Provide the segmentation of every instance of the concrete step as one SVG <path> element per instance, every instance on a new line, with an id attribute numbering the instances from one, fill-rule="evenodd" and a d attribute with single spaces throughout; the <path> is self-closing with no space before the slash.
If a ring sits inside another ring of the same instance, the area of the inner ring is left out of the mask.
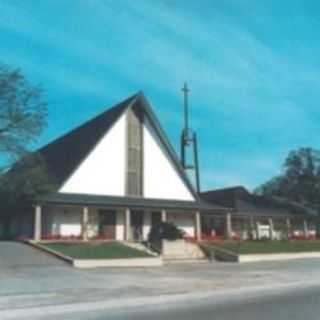
<path id="1" fill-rule="evenodd" d="M 204 254 L 198 244 L 194 243 L 186 242 L 185 240 L 169 241 L 164 240 L 163 243 L 163 249 L 162 253 L 163 259 L 168 260 L 198 260 L 205 259 L 206 258 Z"/>

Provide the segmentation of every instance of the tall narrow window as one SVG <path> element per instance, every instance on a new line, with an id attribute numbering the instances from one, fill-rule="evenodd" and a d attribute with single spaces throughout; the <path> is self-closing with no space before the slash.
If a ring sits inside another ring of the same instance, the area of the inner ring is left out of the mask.
<path id="1" fill-rule="evenodd" d="M 142 152 L 143 147 L 142 138 L 142 115 L 134 108 L 128 109 L 127 118 L 127 173 L 126 194 L 130 196 L 142 196 L 143 190 L 142 182 L 143 162 Z"/>

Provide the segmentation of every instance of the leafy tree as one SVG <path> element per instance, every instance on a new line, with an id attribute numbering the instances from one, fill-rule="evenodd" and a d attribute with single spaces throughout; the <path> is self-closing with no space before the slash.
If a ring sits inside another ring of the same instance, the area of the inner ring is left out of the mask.
<path id="1" fill-rule="evenodd" d="M 36 195 L 50 191 L 53 188 L 47 173 L 46 165 L 40 154 L 32 153 L 28 154 L 28 146 L 34 142 L 46 126 L 47 106 L 42 97 L 42 90 L 37 86 L 31 86 L 20 70 L 16 69 L 0 64 L 0 214 L 5 233 L 9 232 L 11 222 L 16 216 L 29 209 L 31 201 Z"/>
<path id="2" fill-rule="evenodd" d="M 20 69 L 12 68 L 0 63 L 0 156 L 3 162 L 7 165 L 20 158 L 27 152 L 27 146 L 34 142 L 46 126 L 47 109 L 47 105 L 42 99 L 42 90 L 37 86 L 30 85 L 22 73 Z"/>
<path id="3" fill-rule="evenodd" d="M 0 193 L 1 203 L 11 208 L 16 207 L 17 209 L 20 205 L 24 206 L 30 203 L 38 195 L 47 193 L 53 190 L 54 186 L 52 179 L 50 179 L 46 165 L 41 155 L 37 153 L 29 154 L 13 165 L 10 171 L 2 176 L 0 180 Z"/>
<path id="4" fill-rule="evenodd" d="M 291 151 L 285 161 L 283 167 L 283 173 L 280 175 L 273 178 L 256 189 L 255 192 L 259 194 L 276 196 L 280 196 L 288 199 L 293 200 L 305 205 L 320 209 L 320 151 L 310 148 L 301 148 L 297 150 Z"/>
<path id="5" fill-rule="evenodd" d="M 0 223 L 2 222 L 4 233 L 0 234 L 0 238 L 10 238 L 16 234 L 10 234 L 10 225 L 18 216 L 32 214 L 32 209 L 31 205 L 35 197 L 50 192 L 54 190 L 54 185 L 52 180 L 48 174 L 46 164 L 41 155 L 37 153 L 33 153 L 25 156 L 14 164 L 11 169 L 0 177 Z"/>

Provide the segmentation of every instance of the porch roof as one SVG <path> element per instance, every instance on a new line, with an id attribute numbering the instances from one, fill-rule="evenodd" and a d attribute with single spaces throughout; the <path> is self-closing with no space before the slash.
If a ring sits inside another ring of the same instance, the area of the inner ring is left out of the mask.
<path id="1" fill-rule="evenodd" d="M 209 211 L 219 213 L 223 213 L 230 210 L 230 208 L 214 205 L 202 200 L 197 202 L 191 201 L 168 200 L 160 199 L 152 199 L 133 197 L 108 196 L 100 195 L 76 194 L 68 193 L 53 193 L 36 198 L 39 204 L 56 204 L 97 206 L 127 207 L 132 208 L 164 209 L 192 210 Z"/>
<path id="2" fill-rule="evenodd" d="M 247 189 L 241 186 L 208 191 L 200 193 L 200 197 L 206 201 L 216 203 L 223 206 L 225 205 L 233 208 L 236 215 L 243 216 L 272 217 L 298 217 L 300 216 L 308 218 L 314 218 L 318 217 L 317 211 L 302 204 L 283 198 L 272 196 L 263 196 L 250 193 Z"/>

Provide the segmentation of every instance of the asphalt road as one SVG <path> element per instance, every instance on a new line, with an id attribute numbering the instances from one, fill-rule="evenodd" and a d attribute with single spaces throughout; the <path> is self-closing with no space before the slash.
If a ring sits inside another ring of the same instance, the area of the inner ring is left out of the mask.
<path id="1" fill-rule="evenodd" d="M 219 303 L 215 303 L 208 299 L 202 301 L 174 304 L 168 304 L 156 306 L 147 306 L 118 310 L 99 311 L 86 313 L 78 313 L 58 315 L 65 320 L 139 320 L 200 320 L 207 320 L 211 319 L 224 320 L 309 320 L 316 320 L 320 318 L 320 287 L 310 289 L 306 289 L 278 294 L 276 293 L 270 296 L 261 296 L 254 298 L 248 298 L 244 296 Z M 46 320 L 55 319 L 46 316 Z"/>

